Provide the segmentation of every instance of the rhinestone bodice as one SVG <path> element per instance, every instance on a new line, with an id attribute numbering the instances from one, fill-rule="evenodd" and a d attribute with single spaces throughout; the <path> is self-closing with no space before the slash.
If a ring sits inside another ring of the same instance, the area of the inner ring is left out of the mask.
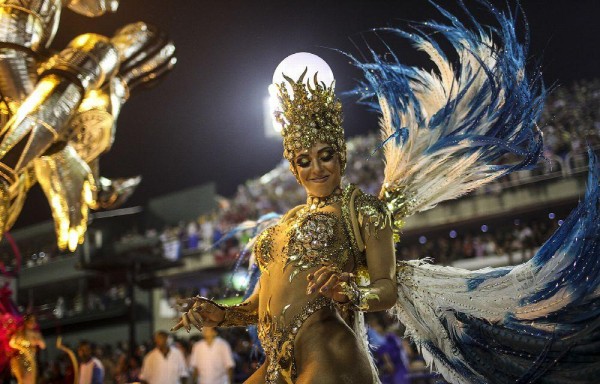
<path id="1" fill-rule="evenodd" d="M 312 211 L 307 209 L 298 213 L 293 219 L 279 224 L 264 231 L 257 240 L 254 250 L 258 264 L 262 271 L 268 273 L 269 265 L 276 257 L 280 257 L 274 248 L 274 237 L 280 235 L 283 230 L 286 236 L 285 245 L 281 253 L 284 260 L 284 269 L 291 268 L 289 275 L 290 282 L 300 272 L 326 264 L 330 264 L 342 268 L 348 260 L 348 253 L 343 246 L 349 242 L 341 225 L 341 220 L 334 212 Z"/>

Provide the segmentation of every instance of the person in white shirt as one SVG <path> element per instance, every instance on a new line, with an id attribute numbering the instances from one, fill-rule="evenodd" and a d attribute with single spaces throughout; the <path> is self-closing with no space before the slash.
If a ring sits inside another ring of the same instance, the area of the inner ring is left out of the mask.
<path id="1" fill-rule="evenodd" d="M 80 360 L 79 373 L 79 384 L 103 384 L 104 380 L 104 368 L 100 360 L 92 356 L 92 345 L 87 341 L 81 341 L 78 346 L 77 353 Z"/>
<path id="2" fill-rule="evenodd" d="M 168 333 L 164 331 L 157 331 L 154 337 L 156 347 L 145 356 L 143 362 L 140 377 L 141 382 L 147 384 L 181 384 L 189 376 L 187 370 L 185 359 L 182 353 L 176 348 L 168 346 Z"/>
<path id="3" fill-rule="evenodd" d="M 194 382 L 198 384 L 229 384 L 233 382 L 233 370 L 235 364 L 230 346 L 225 340 L 219 337 L 216 329 L 211 327 L 203 327 L 203 333 L 204 339 L 194 344 L 190 360 L 190 364 L 193 370 Z"/>

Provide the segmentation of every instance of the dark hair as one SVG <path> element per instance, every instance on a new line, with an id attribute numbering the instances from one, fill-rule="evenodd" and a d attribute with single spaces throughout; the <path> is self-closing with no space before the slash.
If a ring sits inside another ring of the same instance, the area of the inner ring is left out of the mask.
<path id="1" fill-rule="evenodd" d="M 140 366 L 142 365 L 142 361 L 140 357 L 135 355 L 128 355 L 127 358 L 126 363 L 127 361 L 127 365 L 129 365 L 129 362 L 133 359 L 139 367 Z"/>
<path id="2" fill-rule="evenodd" d="M 95 344 L 89 341 L 89 340 L 84 339 L 79 341 L 78 348 L 84 347 L 85 346 L 89 346 L 92 350 L 92 352 L 95 348 Z"/>
<path id="3" fill-rule="evenodd" d="M 165 336 L 163 337 L 168 338 L 169 334 L 169 333 L 164 330 L 159 330 L 155 332 L 155 336 Z"/>

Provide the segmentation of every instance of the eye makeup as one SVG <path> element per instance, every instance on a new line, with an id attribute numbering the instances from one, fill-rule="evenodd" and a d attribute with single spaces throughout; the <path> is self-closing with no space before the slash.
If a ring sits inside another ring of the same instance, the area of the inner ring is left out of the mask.
<path id="1" fill-rule="evenodd" d="M 332 147 L 325 147 L 318 151 L 317 155 L 321 162 L 328 162 L 332 160 L 335 156 L 336 152 Z M 295 163 L 298 167 L 305 168 L 309 167 L 311 163 L 311 158 L 309 154 L 302 154 L 296 158 Z"/>
<path id="2" fill-rule="evenodd" d="M 309 165 L 310 167 L 310 161 L 308 157 L 306 156 L 302 156 L 296 159 L 296 165 L 302 168 L 307 168 Z"/>
<path id="3" fill-rule="evenodd" d="M 328 162 L 332 160 L 335 155 L 335 150 L 334 152 L 333 148 L 328 147 L 328 148 L 323 149 L 319 154 L 321 161 L 326 162 Z"/>

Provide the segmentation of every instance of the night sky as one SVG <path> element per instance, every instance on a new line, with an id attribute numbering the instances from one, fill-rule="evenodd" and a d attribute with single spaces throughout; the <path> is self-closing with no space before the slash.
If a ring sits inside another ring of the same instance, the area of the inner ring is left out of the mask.
<path id="1" fill-rule="evenodd" d="M 60 50 L 79 33 L 94 32 L 110 36 L 122 25 L 138 21 L 151 23 L 166 31 L 176 44 L 178 63 L 172 73 L 153 89 L 140 91 L 125 104 L 119 118 L 116 139 L 112 150 L 101 158 L 101 174 L 106 177 L 143 176 L 142 184 L 126 205 L 144 205 L 150 198 L 216 180 L 219 194 L 230 197 L 237 185 L 272 169 L 282 158 L 281 140 L 264 138 L 262 106 L 274 69 L 283 58 L 295 52 L 308 51 L 323 57 L 331 66 L 336 77 L 338 92 L 351 89 L 359 75 L 342 55 L 330 48 L 356 53 L 355 43 L 364 48 L 363 37 L 372 28 L 390 26 L 406 26 L 406 20 L 443 20 L 426 0 L 380 1 L 281 1 L 124 0 L 116 13 L 89 20 L 65 9 L 53 49 Z M 600 60 L 600 0 L 523 0 L 522 5 L 528 18 L 532 39 L 530 56 L 541 63 L 547 84 L 568 84 L 574 80 L 598 77 Z M 378 117 L 368 113 L 351 99 L 344 99 L 346 136 L 375 131 Z M 50 210 L 39 187 L 34 187 L 15 228 L 51 218 Z M 419 56 L 401 44 L 400 58 L 408 63 L 419 63 Z M 456 1 L 439 0 L 441 5 L 453 12 L 458 10 Z M 465 0 L 476 15 L 482 9 L 475 2 Z M 495 1 L 501 8 L 505 1 Z"/>

